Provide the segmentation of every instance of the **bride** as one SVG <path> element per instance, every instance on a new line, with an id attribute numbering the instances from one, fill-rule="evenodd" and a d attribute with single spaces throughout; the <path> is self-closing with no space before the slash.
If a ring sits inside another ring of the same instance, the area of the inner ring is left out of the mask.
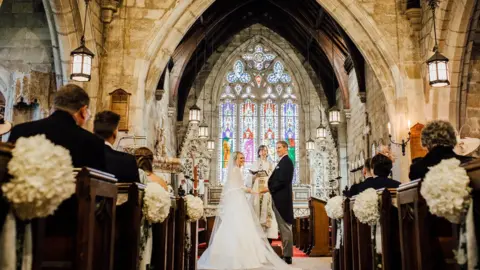
<path id="1" fill-rule="evenodd" d="M 278 256 L 270 245 L 254 211 L 248 202 L 244 192 L 252 193 L 251 189 L 247 189 L 244 185 L 242 168 L 245 161 L 244 155 L 240 152 L 234 152 L 230 158 L 228 166 L 227 180 L 222 191 L 222 198 L 219 207 L 219 211 L 216 218 L 214 227 L 207 250 L 202 255 L 198 262 L 198 269 L 293 269 L 282 260 Z"/>

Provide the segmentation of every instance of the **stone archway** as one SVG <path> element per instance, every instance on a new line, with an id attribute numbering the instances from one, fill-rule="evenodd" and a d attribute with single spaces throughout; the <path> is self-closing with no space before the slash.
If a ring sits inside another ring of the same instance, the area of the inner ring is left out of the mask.
<path id="1" fill-rule="evenodd" d="M 405 84 L 404 79 L 404 73 L 399 64 L 392 55 L 384 38 L 375 23 L 361 6 L 353 1 L 327 0 L 317 0 L 336 20 L 353 40 L 373 70 L 381 86 L 387 102 L 388 113 L 392 116 L 397 112 L 397 98 L 406 96 L 403 88 Z M 148 66 L 139 76 L 138 87 L 148 93 L 152 93 L 171 54 L 189 28 L 196 20 L 213 2 L 212 0 L 204 0 L 202 1 L 187 1 L 178 3 L 164 23 L 160 24 L 151 31 L 152 41 L 144 46 L 144 59 Z M 408 111 L 408 102 L 403 102 L 402 111 Z"/>

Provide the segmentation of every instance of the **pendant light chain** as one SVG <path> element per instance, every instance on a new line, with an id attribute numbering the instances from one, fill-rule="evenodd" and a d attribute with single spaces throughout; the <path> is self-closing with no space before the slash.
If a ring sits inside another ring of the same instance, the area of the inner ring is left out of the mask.
<path id="1" fill-rule="evenodd" d="M 434 30 L 434 39 L 435 45 L 433 50 L 435 53 L 438 49 L 437 37 L 436 26 L 436 16 L 435 11 L 437 6 L 438 8 L 438 1 L 436 0 L 429 0 L 429 5 L 432 11 L 433 26 Z"/>
<path id="2" fill-rule="evenodd" d="M 83 32 L 81 37 L 81 41 L 80 42 L 83 47 L 85 44 L 85 39 L 86 27 L 86 23 L 88 11 L 89 3 L 90 0 L 85 0 L 85 6 L 86 4 L 85 12 L 84 21 Z"/>

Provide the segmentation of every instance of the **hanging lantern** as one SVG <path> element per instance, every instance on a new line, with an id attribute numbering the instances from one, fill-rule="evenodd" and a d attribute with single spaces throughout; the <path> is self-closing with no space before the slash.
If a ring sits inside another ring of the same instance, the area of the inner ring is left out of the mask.
<path id="1" fill-rule="evenodd" d="M 198 134 L 200 139 L 204 139 L 208 138 L 209 134 L 208 135 L 209 131 L 208 126 L 205 122 L 202 122 L 199 127 L 199 131 Z"/>
<path id="2" fill-rule="evenodd" d="M 215 142 L 211 137 L 207 142 L 207 150 L 211 152 L 214 151 L 215 147 Z"/>
<path id="3" fill-rule="evenodd" d="M 329 112 L 329 121 L 331 125 L 339 125 L 341 122 L 341 115 L 339 110 L 335 107 L 333 107 Z"/>
<path id="4" fill-rule="evenodd" d="M 429 84 L 433 87 L 442 87 L 450 85 L 449 78 L 448 64 L 449 60 L 444 56 L 437 51 L 435 51 L 434 55 L 428 59 L 427 63 L 429 75 Z"/>
<path id="5" fill-rule="evenodd" d="M 317 139 L 323 140 L 326 139 L 327 135 L 327 131 L 326 127 L 322 126 L 324 125 L 322 123 L 318 128 L 317 126 L 316 133 Z"/>
<path id="6" fill-rule="evenodd" d="M 92 61 L 94 55 L 89 49 L 85 47 L 84 37 L 82 37 L 81 42 L 81 46 L 71 52 L 71 74 L 70 78 L 75 81 L 84 82 L 90 81 L 91 77 L 91 73 Z"/>
<path id="7" fill-rule="evenodd" d="M 315 149 L 315 142 L 311 139 L 309 139 L 306 143 L 306 149 L 307 151 L 311 151 Z"/>
<path id="8" fill-rule="evenodd" d="M 192 123 L 199 123 L 200 121 L 201 114 L 201 110 L 195 103 L 194 105 L 190 107 L 189 112 L 189 121 Z"/>

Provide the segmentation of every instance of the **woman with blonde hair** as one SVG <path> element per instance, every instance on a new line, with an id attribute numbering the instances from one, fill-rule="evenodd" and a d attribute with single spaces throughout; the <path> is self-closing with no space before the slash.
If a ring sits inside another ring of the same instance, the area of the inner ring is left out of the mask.
<path id="1" fill-rule="evenodd" d="M 139 170 L 140 177 L 140 181 L 145 184 L 149 181 L 146 180 L 160 184 L 164 189 L 168 191 L 168 187 L 164 179 L 160 177 L 153 173 L 153 161 L 154 157 L 152 151 L 146 147 L 141 147 L 135 150 L 134 155 L 136 159 Z"/>

